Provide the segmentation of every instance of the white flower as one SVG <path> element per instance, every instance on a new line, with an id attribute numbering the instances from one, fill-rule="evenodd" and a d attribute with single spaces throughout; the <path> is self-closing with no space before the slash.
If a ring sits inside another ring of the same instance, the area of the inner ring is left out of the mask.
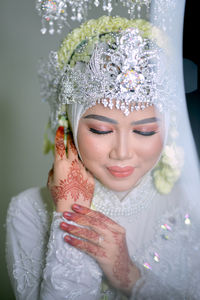
<path id="1" fill-rule="evenodd" d="M 155 186 L 159 193 L 164 194 L 169 194 L 172 189 L 176 181 L 177 181 L 181 174 L 181 170 L 183 166 L 184 161 L 184 157 L 183 148 L 179 147 L 174 143 L 170 145 L 166 145 L 161 158 L 158 164 L 154 170 L 153 173 L 154 182 Z"/>
<path id="2" fill-rule="evenodd" d="M 183 165 L 184 160 L 184 156 L 182 148 L 175 145 L 175 143 L 173 143 L 173 144 L 169 146 L 170 145 L 165 146 L 165 148 L 163 154 L 162 162 L 165 164 L 169 165 L 170 167 L 174 169 L 181 168 Z"/>

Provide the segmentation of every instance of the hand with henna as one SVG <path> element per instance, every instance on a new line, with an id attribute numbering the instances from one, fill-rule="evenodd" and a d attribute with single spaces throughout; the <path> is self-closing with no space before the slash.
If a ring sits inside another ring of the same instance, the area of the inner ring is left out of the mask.
<path id="1" fill-rule="evenodd" d="M 94 180 L 92 175 L 87 171 L 78 157 L 78 154 L 70 134 L 68 135 L 67 140 L 68 156 L 66 153 L 64 142 L 64 127 L 58 127 L 55 138 L 55 152 L 54 163 L 53 167 L 49 172 L 48 180 L 47 185 L 50 191 L 58 212 L 70 211 L 71 207 L 74 203 L 78 203 L 90 208 L 90 206 L 94 191 Z"/>
<path id="2" fill-rule="evenodd" d="M 72 206 L 73 212 L 64 212 L 63 216 L 68 220 L 75 222 L 78 226 L 80 225 L 83 227 L 79 227 L 63 222 L 60 225 L 61 229 L 73 235 L 73 237 L 68 235 L 64 238 L 66 242 L 80 250 L 85 252 L 95 259 L 98 263 L 112 286 L 120 290 L 126 294 L 129 295 L 135 283 L 140 277 L 140 272 L 134 264 L 129 256 L 126 240 L 126 234 L 125 229 L 115 222 L 101 213 L 80 205 L 75 204 Z M 82 239 L 77 239 L 76 237 L 80 238 Z"/>

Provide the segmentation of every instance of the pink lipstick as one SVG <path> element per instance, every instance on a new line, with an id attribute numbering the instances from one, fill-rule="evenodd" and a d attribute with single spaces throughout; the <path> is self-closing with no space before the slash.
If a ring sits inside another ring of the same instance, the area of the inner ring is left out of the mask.
<path id="1" fill-rule="evenodd" d="M 134 168 L 130 166 L 124 167 L 113 166 L 111 167 L 107 167 L 108 171 L 114 176 L 119 178 L 126 177 L 130 176 L 133 172 L 134 170 Z"/>

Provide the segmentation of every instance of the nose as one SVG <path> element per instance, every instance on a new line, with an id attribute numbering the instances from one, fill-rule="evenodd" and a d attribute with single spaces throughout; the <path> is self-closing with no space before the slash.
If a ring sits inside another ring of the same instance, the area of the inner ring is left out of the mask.
<path id="1" fill-rule="evenodd" d="M 131 158 L 132 158 L 133 153 L 133 149 L 130 138 L 127 134 L 121 133 L 117 135 L 115 140 L 112 145 L 109 157 L 112 159 L 117 160 L 127 160 Z"/>

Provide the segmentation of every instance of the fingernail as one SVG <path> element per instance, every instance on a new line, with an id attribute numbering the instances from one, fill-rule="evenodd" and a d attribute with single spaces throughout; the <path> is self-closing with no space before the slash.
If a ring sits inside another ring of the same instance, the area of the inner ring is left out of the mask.
<path id="1" fill-rule="evenodd" d="M 60 225 L 61 228 L 64 229 L 68 229 L 68 224 L 64 222 L 63 221 Z"/>
<path id="2" fill-rule="evenodd" d="M 57 130 L 61 132 L 64 132 L 64 126 L 59 126 Z"/>
<path id="3" fill-rule="evenodd" d="M 68 212 L 64 212 L 63 215 L 65 218 L 71 218 L 72 217 L 72 213 Z"/>
<path id="4" fill-rule="evenodd" d="M 67 242 L 71 242 L 72 240 L 70 236 L 68 235 L 67 234 L 64 238 L 65 241 Z"/>
<path id="5" fill-rule="evenodd" d="M 58 127 L 56 134 L 56 136 L 57 136 L 61 138 L 65 137 L 64 136 L 64 128 L 65 127 L 62 126 Z"/>
<path id="6" fill-rule="evenodd" d="M 73 204 L 72 208 L 76 210 L 81 210 L 83 208 L 81 206 L 77 204 Z"/>

